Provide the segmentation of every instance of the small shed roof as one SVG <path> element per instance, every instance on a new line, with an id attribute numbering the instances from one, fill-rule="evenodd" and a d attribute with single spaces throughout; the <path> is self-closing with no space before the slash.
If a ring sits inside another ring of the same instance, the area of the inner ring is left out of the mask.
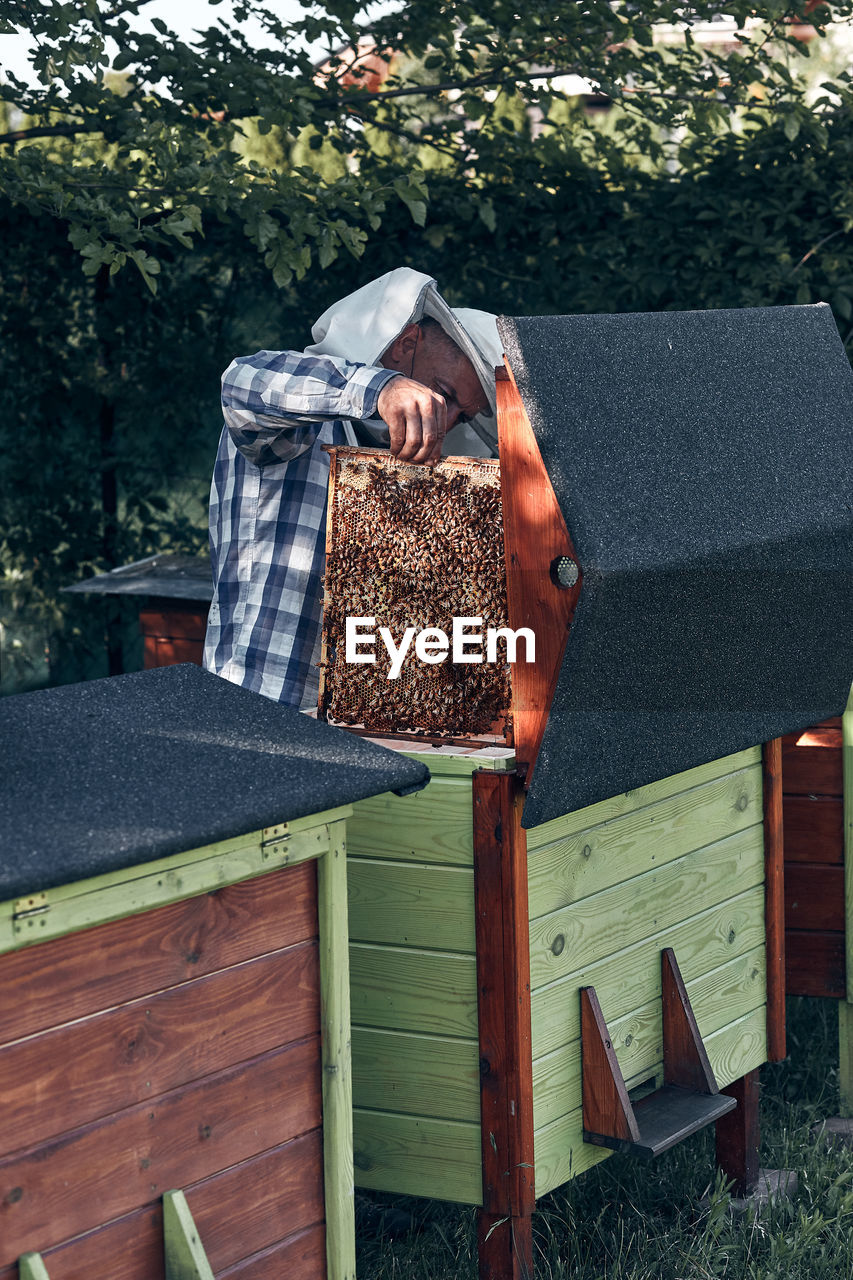
<path id="1" fill-rule="evenodd" d="M 205 601 L 210 602 L 213 594 L 212 572 L 209 556 L 196 556 L 160 553 L 62 588 L 64 592 L 79 594 L 130 595 Z"/>
<path id="2" fill-rule="evenodd" d="M 853 376 L 828 306 L 817 305 L 701 312 L 504 318 L 498 323 L 509 361 L 583 571 L 583 585 L 525 810 L 527 826 L 842 712 L 853 675 Z"/>
<path id="3" fill-rule="evenodd" d="M 430 778 L 427 766 L 314 719 L 188 664 L 12 696 L 0 702 L 0 901 L 202 846 L 386 792 L 416 790 Z"/>

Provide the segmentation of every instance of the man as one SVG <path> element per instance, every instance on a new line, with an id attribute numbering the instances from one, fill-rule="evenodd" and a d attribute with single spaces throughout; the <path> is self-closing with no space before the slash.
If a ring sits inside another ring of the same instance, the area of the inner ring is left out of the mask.
<path id="1" fill-rule="evenodd" d="M 503 358 L 493 315 L 475 311 L 450 311 L 431 278 L 403 267 L 384 276 L 330 307 L 312 328 L 315 343 L 303 353 L 262 351 L 234 361 L 223 376 L 222 399 L 225 421 L 211 487 L 210 534 L 214 589 L 205 644 L 204 667 L 238 684 L 304 710 L 317 706 L 329 459 L 322 444 L 387 445 L 400 460 L 435 465 L 448 432 L 455 432 L 447 448 L 459 454 L 495 454 L 494 368 Z"/>

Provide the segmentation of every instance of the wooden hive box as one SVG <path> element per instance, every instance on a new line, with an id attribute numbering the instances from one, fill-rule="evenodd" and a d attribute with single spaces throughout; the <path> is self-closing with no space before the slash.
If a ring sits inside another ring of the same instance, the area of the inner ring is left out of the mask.
<path id="1" fill-rule="evenodd" d="M 786 987 L 789 994 L 837 999 L 838 1014 L 841 1114 L 853 1116 L 853 865 L 853 707 L 853 694 L 843 714 L 784 737 L 782 749 L 784 836 Z"/>
<path id="2" fill-rule="evenodd" d="M 850 558 L 850 371 L 826 308 L 783 308 L 753 312 L 550 318 L 501 322 L 510 371 L 498 371 L 498 418 L 509 619 L 536 631 L 536 663 L 512 671 L 512 746 L 462 748 L 429 734 L 421 745 L 397 744 L 430 765 L 431 784 L 417 796 L 359 802 L 349 825 L 350 962 L 353 1023 L 355 1170 L 356 1185 L 478 1204 L 481 1276 L 520 1277 L 532 1274 L 531 1213 L 537 1198 L 619 1149 L 648 1156 L 717 1116 L 717 1161 L 745 1189 L 757 1178 L 757 1068 L 784 1053 L 780 734 L 838 708 L 853 668 L 853 652 L 834 640 L 849 592 L 832 577 Z M 815 357 L 814 377 L 801 386 L 784 354 L 804 340 Z M 820 491 L 827 528 L 807 530 L 800 518 Z M 803 572 L 796 593 L 780 589 L 795 549 Z M 744 350 L 750 353 L 750 377 L 731 378 Z"/>
<path id="3" fill-rule="evenodd" d="M 157 1276 L 346 1279 L 354 1275 L 345 832 L 351 802 L 385 789 L 423 785 L 425 770 L 191 667 L 175 667 L 6 699 L 0 708 L 4 780 L 0 874 L 0 1096 L 0 1278 L 58 1279 L 108 1273 L 117 1280 L 156 1280 Z"/>

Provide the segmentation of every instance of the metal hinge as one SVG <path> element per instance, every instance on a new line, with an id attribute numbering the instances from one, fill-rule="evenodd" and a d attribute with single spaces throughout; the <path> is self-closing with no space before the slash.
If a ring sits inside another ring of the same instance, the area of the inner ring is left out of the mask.
<path id="1" fill-rule="evenodd" d="M 45 892 L 30 895 L 13 902 L 12 920 L 14 925 L 48 913 L 51 908 Z"/>

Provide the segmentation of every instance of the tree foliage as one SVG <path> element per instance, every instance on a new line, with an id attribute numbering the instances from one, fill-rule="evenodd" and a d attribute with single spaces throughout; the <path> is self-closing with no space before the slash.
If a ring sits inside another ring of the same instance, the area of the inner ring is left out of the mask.
<path id="1" fill-rule="evenodd" d="M 6 681 L 72 678 L 98 669 L 104 618 L 91 606 L 59 601 L 58 588 L 75 578 L 161 549 L 201 549 L 208 478 L 218 430 L 218 372 L 238 350 L 305 344 L 309 323 L 334 297 L 403 262 L 436 275 L 450 301 L 511 313 L 706 307 L 830 300 L 847 339 L 853 326 L 851 87 L 846 72 L 808 89 L 803 78 L 828 23 L 850 17 L 853 0 L 812 9 L 813 41 L 803 41 L 798 5 L 730 3 L 725 11 L 742 25 L 735 39 L 708 43 L 715 6 L 602 0 L 465 3 L 420 0 L 363 11 L 340 0 L 294 8 L 234 0 L 233 19 L 213 0 L 207 27 L 187 42 L 161 22 L 144 31 L 145 0 L 0 0 L 0 32 L 29 34 L 35 77 L 0 81 L 0 436 Z M 570 76 L 581 76 L 610 108 L 603 124 L 583 109 Z M 18 627 L 31 669 L 8 670 L 9 644 Z M 109 646 L 113 670 L 120 664 L 121 619 L 112 618 Z"/>

